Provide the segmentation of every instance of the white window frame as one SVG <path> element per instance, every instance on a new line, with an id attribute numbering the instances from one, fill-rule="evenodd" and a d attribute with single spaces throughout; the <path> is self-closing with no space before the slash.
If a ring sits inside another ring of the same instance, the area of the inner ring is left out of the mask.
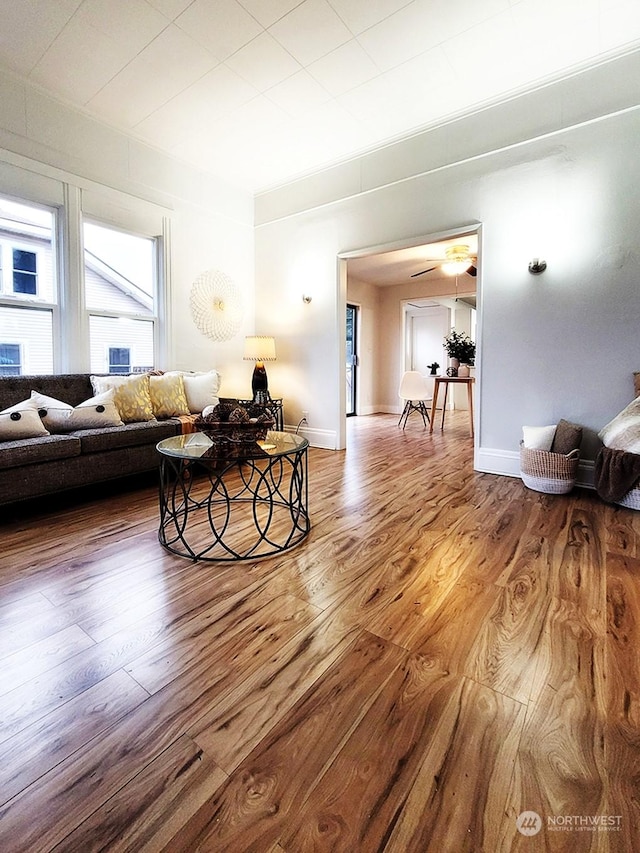
<path id="1" fill-rule="evenodd" d="M 90 323 L 91 317 L 101 317 L 109 319 L 117 319 L 121 318 L 144 321 L 152 324 L 153 353 L 154 357 L 154 368 L 157 367 L 161 354 L 160 306 L 164 284 L 161 280 L 163 243 L 162 235 L 153 235 L 141 233 L 125 227 L 101 220 L 94 216 L 84 215 L 82 219 L 82 228 L 85 222 L 130 236 L 152 241 L 154 249 L 152 256 L 152 273 L 153 281 L 152 302 L 153 312 L 117 310 L 101 310 L 85 306 L 85 315 L 88 338 L 87 345 L 90 346 Z M 114 343 L 108 346 L 126 346 L 130 348 L 132 361 L 135 356 L 134 349 L 130 343 Z M 82 262 L 83 274 L 83 287 L 85 287 L 84 276 L 85 259 L 83 246 Z M 107 352 L 105 362 L 108 366 L 109 361 Z"/>

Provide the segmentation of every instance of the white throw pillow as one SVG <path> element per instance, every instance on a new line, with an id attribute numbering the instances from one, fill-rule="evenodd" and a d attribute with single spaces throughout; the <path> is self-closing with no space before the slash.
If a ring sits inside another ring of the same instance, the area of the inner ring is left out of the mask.
<path id="1" fill-rule="evenodd" d="M 637 397 L 607 424 L 598 434 L 603 443 L 607 447 L 634 453 L 640 453 L 640 397 Z"/>
<path id="2" fill-rule="evenodd" d="M 6 413 L 10 413 L 16 411 L 23 411 L 26 409 L 32 409 L 37 411 L 38 407 L 34 400 L 30 398 L 19 402 L 10 407 L 3 410 L 2 414 Z"/>
<path id="3" fill-rule="evenodd" d="M 550 451 L 556 431 L 556 425 L 549 425 L 539 427 L 523 426 L 523 436 L 524 446 L 531 449 Z"/>
<path id="4" fill-rule="evenodd" d="M 43 422 L 48 429 L 55 432 L 116 426 L 122 426 L 123 422 L 120 417 L 119 412 L 114 402 L 115 391 L 111 389 L 87 400 L 75 407 L 32 390 L 32 400 L 36 402 Z"/>
<path id="5" fill-rule="evenodd" d="M 66 403 L 39 392 L 31 390 L 31 399 L 37 408 L 42 421 L 47 429 L 54 432 L 66 429 L 65 425 L 70 411 L 74 408 Z"/>
<path id="6" fill-rule="evenodd" d="M 200 413 L 208 406 L 217 405 L 219 400 L 217 395 L 220 387 L 220 375 L 216 370 L 212 370 L 204 373 L 182 373 L 185 391 L 190 413 L 195 414 Z"/>
<path id="7" fill-rule="evenodd" d="M 49 435 L 40 417 L 36 408 L 28 407 L 18 409 L 12 407 L 0 413 L 0 441 L 7 441 L 39 437 Z"/>

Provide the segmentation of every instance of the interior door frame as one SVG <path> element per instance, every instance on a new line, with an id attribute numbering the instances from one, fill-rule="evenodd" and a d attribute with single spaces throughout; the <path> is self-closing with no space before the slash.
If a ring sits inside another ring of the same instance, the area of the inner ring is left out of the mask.
<path id="1" fill-rule="evenodd" d="M 483 233 L 482 223 L 476 221 L 468 225 L 398 241 L 366 247 L 338 253 L 337 261 L 336 312 L 335 316 L 339 355 L 338 362 L 339 374 L 337 386 L 340 390 L 338 404 L 338 423 L 336 449 L 346 449 L 346 403 L 344 391 L 346 380 L 346 337 L 343 333 L 341 319 L 345 317 L 347 297 L 348 259 L 378 254 L 398 249 L 414 247 L 476 233 L 478 240 L 478 250 L 476 292 L 478 302 L 477 319 L 477 353 L 481 353 L 482 323 L 482 313 L 481 308 Z M 476 386 L 477 394 L 474 413 L 477 423 L 473 433 L 476 452 L 480 442 L 480 421 L 482 400 L 479 387 L 481 370 L 477 368 L 476 377 Z M 398 356 L 400 370 L 404 359 L 404 346 L 401 346 Z"/>
<path id="2" fill-rule="evenodd" d="M 350 412 L 345 400 L 345 413 L 346 417 L 353 417 L 357 415 L 358 411 L 358 377 L 359 355 L 358 351 L 359 345 L 359 311 L 360 307 L 357 303 L 347 302 L 345 308 L 345 321 L 347 311 L 353 308 L 353 334 L 352 338 L 353 342 L 352 366 L 352 389 L 351 393 L 352 409 Z M 347 367 L 345 357 L 345 387 L 346 385 L 346 371 Z"/>

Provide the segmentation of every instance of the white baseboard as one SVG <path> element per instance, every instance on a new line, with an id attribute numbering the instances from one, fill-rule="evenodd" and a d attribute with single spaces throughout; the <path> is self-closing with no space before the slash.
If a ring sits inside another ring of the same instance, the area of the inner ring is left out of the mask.
<path id="1" fill-rule="evenodd" d="M 301 426 L 297 431 L 299 435 L 304 436 L 309 442 L 310 446 L 324 449 L 337 450 L 337 435 L 335 431 L 314 429 L 309 427 Z M 295 426 L 285 425 L 285 431 L 295 433 L 297 428 Z"/>
<path id="2" fill-rule="evenodd" d="M 519 452 L 487 448 L 477 448 L 474 463 L 475 470 L 482 472 L 514 477 L 520 477 L 520 465 Z M 579 465 L 576 485 L 587 488 L 594 488 L 594 460 L 581 460 Z"/>

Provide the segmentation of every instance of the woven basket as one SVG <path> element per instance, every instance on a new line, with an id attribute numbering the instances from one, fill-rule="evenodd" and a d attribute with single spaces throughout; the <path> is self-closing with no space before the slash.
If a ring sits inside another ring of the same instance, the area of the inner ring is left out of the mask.
<path id="1" fill-rule="evenodd" d="M 623 498 L 615 502 L 619 505 L 634 510 L 640 511 L 640 487 L 636 487 L 625 494 Z"/>
<path id="2" fill-rule="evenodd" d="M 580 453 L 577 449 L 566 455 L 524 447 L 524 441 L 520 441 L 520 466 L 522 480 L 527 487 L 536 491 L 551 494 L 565 494 L 572 490 L 576 482 Z"/>

